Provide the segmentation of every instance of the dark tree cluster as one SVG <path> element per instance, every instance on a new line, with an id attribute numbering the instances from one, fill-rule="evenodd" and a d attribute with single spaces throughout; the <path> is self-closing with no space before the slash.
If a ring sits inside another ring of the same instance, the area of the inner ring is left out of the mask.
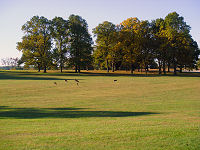
<path id="1" fill-rule="evenodd" d="M 166 68 L 168 68 L 168 72 L 172 67 L 175 75 L 178 67 L 181 73 L 183 68 L 195 68 L 200 52 L 196 41 L 193 40 L 190 34 L 190 26 L 184 22 L 184 18 L 179 16 L 180 15 L 175 12 L 168 14 L 164 19 L 160 18 L 160 19 L 153 20 L 150 22 L 146 20 L 141 22 L 138 18 L 129 18 L 118 25 L 114 25 L 113 23 L 106 21 L 100 24 L 95 28 L 94 27 L 93 32 L 96 37 L 96 47 L 94 53 L 94 65 L 97 69 L 101 68 L 105 68 L 109 73 L 109 67 L 114 71 L 121 68 L 132 70 L 131 71 L 132 74 L 135 69 L 145 69 L 147 72 L 149 68 L 159 67 L 159 74 L 166 73 Z"/>
<path id="2" fill-rule="evenodd" d="M 56 17 L 50 20 L 44 17 L 34 16 L 22 26 L 22 30 L 25 34 L 22 38 L 22 42 L 17 42 L 17 49 L 22 52 L 22 56 L 19 62 L 25 64 L 26 67 L 31 65 L 38 69 L 39 72 L 42 68 L 46 73 L 47 68 L 51 68 L 55 69 L 60 68 L 61 73 L 63 69 L 66 66 L 74 68 L 76 72 L 80 72 L 81 68 L 85 68 L 92 63 L 92 43 L 93 45 L 92 39 L 88 31 L 88 26 L 86 21 L 82 17 L 75 15 L 71 15 L 68 20 L 64 20 L 64 19 L 60 17 Z"/>

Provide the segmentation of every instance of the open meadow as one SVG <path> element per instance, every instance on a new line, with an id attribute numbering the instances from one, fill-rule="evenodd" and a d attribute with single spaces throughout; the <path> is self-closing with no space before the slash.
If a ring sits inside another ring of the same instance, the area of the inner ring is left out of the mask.
<path id="1" fill-rule="evenodd" d="M 0 150 L 26 150 L 33 149 L 46 150 L 89 149 L 93 150 L 112 149 L 116 150 L 129 149 L 153 149 L 186 150 L 195 150 L 200 149 L 200 73 L 184 73 L 179 76 L 150 74 L 146 76 L 143 74 L 130 75 L 125 72 L 111 73 L 107 74 L 100 71 L 92 72 L 85 72 L 78 74 L 71 72 L 67 72 L 62 73 L 51 71 L 45 74 L 32 71 L 0 71 Z M 79 81 L 77 86 L 76 78 Z"/>

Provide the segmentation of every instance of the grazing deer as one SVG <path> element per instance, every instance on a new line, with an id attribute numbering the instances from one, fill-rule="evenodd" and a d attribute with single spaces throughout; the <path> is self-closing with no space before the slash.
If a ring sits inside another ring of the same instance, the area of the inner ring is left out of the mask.
<path id="1" fill-rule="evenodd" d="M 76 79 L 74 80 L 78 83 L 80 81 Z"/>
<path id="2" fill-rule="evenodd" d="M 77 86 L 79 86 L 78 82 L 79 84 L 79 80 L 75 79 L 75 81 L 77 84 Z"/>

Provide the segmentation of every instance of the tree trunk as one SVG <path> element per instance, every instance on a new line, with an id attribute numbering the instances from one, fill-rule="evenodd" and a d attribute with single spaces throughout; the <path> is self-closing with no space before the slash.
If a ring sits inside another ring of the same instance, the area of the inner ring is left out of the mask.
<path id="1" fill-rule="evenodd" d="M 115 63 L 114 67 L 114 71 L 120 70 L 119 69 Z"/>
<path id="2" fill-rule="evenodd" d="M 76 64 L 75 66 L 75 73 L 79 72 L 78 71 L 78 68 Z"/>
<path id="3" fill-rule="evenodd" d="M 60 69 L 61 74 L 63 71 L 62 72 L 63 68 L 61 64 Z"/>
<path id="4" fill-rule="evenodd" d="M 80 73 L 80 66 L 78 66 L 78 73 Z"/>
<path id="5" fill-rule="evenodd" d="M 168 63 L 168 72 L 170 72 L 170 63 Z"/>
<path id="6" fill-rule="evenodd" d="M 148 65 L 145 65 L 146 76 L 149 71 L 149 69 Z"/>
<path id="7" fill-rule="evenodd" d="M 106 59 L 107 71 L 108 72 L 109 72 L 109 68 L 108 59 Z"/>
<path id="8" fill-rule="evenodd" d="M 182 73 L 183 66 L 181 64 L 180 67 L 180 73 Z"/>
<path id="9" fill-rule="evenodd" d="M 176 67 L 176 63 L 174 63 L 174 75 L 177 75 L 177 73 L 176 70 L 177 72 Z"/>
<path id="10" fill-rule="evenodd" d="M 115 70 L 114 66 L 115 68 L 114 63 L 114 62 L 112 62 L 112 72 L 116 71 Z"/>
<path id="11" fill-rule="evenodd" d="M 60 57 L 61 61 L 60 62 L 60 71 L 62 74 L 63 70 L 63 66 L 62 55 Z"/>
<path id="12" fill-rule="evenodd" d="M 161 67 L 161 61 L 158 61 L 159 67 L 159 74 L 163 73 L 162 72 Z"/>
<path id="13" fill-rule="evenodd" d="M 38 67 L 37 65 L 38 71 L 39 73 L 41 69 L 40 64 L 41 63 L 37 63 Z"/>
<path id="14" fill-rule="evenodd" d="M 163 73 L 166 74 L 166 73 L 165 60 L 164 62 L 163 60 Z"/>
<path id="15" fill-rule="evenodd" d="M 176 71 L 177 64 L 176 63 L 175 56 L 173 56 L 173 63 L 174 71 L 174 75 L 177 75 L 177 69 Z"/>
<path id="16" fill-rule="evenodd" d="M 40 65 L 38 65 L 38 72 L 40 72 Z"/>
<path id="17" fill-rule="evenodd" d="M 147 76 L 147 73 L 148 69 L 146 67 L 145 69 L 145 73 Z"/>
<path id="18" fill-rule="evenodd" d="M 149 68 L 147 64 L 146 67 L 147 71 L 149 71 Z"/>
<path id="19" fill-rule="evenodd" d="M 46 64 L 44 67 L 44 73 L 46 73 Z"/>
<path id="20" fill-rule="evenodd" d="M 131 64 L 131 74 L 133 74 L 134 68 L 133 64 Z"/>
<path id="21" fill-rule="evenodd" d="M 63 57 L 61 56 L 63 56 L 61 48 L 62 46 L 62 41 L 61 39 L 59 47 L 60 55 L 60 70 L 62 74 L 63 64 Z"/>

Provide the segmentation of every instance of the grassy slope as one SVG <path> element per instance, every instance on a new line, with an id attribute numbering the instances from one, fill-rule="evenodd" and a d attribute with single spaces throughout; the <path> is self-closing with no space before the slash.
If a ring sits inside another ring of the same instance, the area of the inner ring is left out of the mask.
<path id="1" fill-rule="evenodd" d="M 151 76 L 147 77 L 118 75 L 104 76 L 100 74 L 82 74 L 78 76 L 71 73 L 49 73 L 45 74 L 32 72 L 10 72 L 0 71 L 0 149 L 92 149 L 182 149 L 200 149 L 200 132 L 199 128 L 200 122 L 200 77 Z M 75 78 L 81 80 L 78 87 L 74 80 Z M 69 79 L 67 85 L 63 80 Z M 115 83 L 112 81 L 115 79 L 119 80 Z M 53 84 L 57 81 L 57 85 Z"/>

